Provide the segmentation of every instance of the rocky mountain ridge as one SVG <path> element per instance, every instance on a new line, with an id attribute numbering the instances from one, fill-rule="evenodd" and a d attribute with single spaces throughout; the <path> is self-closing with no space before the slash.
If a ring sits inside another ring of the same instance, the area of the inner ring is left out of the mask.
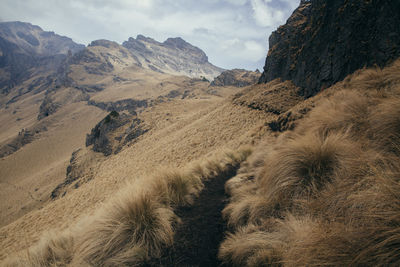
<path id="1" fill-rule="evenodd" d="M 187 76 L 193 78 L 205 78 L 211 80 L 224 70 L 209 63 L 206 54 L 200 49 L 190 44 L 179 37 L 175 38 L 169 38 L 162 43 L 158 42 L 151 38 L 140 35 L 125 42 L 121 45 L 115 42 L 106 40 L 95 40 L 86 47 L 83 45 L 74 43 L 70 38 L 58 35 L 53 32 L 46 32 L 39 27 L 29 23 L 17 22 L 5 22 L 0 24 L 0 91 L 4 94 L 8 94 L 13 87 L 37 75 L 43 76 L 41 80 L 53 80 L 46 82 L 48 88 L 50 84 L 56 86 L 80 86 L 68 76 L 71 65 L 86 64 L 85 69 L 86 73 L 101 75 L 111 72 L 117 64 L 119 69 L 135 66 L 161 73 Z"/>
<path id="2" fill-rule="evenodd" d="M 285 24 L 272 33 L 269 39 L 269 51 L 260 83 L 266 83 L 275 79 L 290 80 L 297 86 L 302 87 L 302 94 L 306 97 L 314 95 L 319 91 L 332 85 L 358 69 L 375 65 L 381 67 L 385 66 L 400 55 L 400 27 L 398 27 L 400 5 L 400 1 L 369 0 L 355 1 L 341 0 L 335 1 L 315 0 L 307 1 L 303 0 Z"/>
<path id="3" fill-rule="evenodd" d="M 220 74 L 224 70 L 209 63 L 207 55 L 200 49 L 192 45 L 179 37 L 175 38 L 169 38 L 162 43 L 158 42 L 151 38 L 140 35 L 139 34 L 136 39 L 131 37 L 121 45 L 129 50 L 138 61 L 140 66 L 160 72 L 172 74 L 184 75 L 195 78 L 205 77 L 208 79 L 212 79 Z"/>
<path id="4" fill-rule="evenodd" d="M 69 53 L 72 54 L 84 49 L 85 46 L 74 42 L 70 38 L 58 35 L 53 32 L 44 31 L 39 27 L 29 23 L 19 22 L 1 22 L 0 27 L 0 92 L 7 93 L 15 86 L 32 77 L 35 75 L 49 72 L 53 72 L 62 64 Z"/>

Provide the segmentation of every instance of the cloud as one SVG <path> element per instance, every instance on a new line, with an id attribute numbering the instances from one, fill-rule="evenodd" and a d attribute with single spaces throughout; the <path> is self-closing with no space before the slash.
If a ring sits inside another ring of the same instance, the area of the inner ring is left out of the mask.
<path id="1" fill-rule="evenodd" d="M 2 0 L 1 18 L 6 21 L 15 20 L 30 22 L 40 26 L 45 30 L 54 31 L 59 34 L 71 37 L 74 41 L 87 44 L 96 39 L 108 39 L 121 43 L 130 37 L 139 34 L 151 37 L 159 41 L 163 41 L 169 37 L 180 37 L 205 51 L 211 63 L 224 68 L 245 68 L 250 69 L 261 68 L 266 56 L 268 47 L 267 39 L 271 32 L 286 20 L 300 0 L 143 0 L 138 1 L 128 0 L 84 0 Z"/>
<path id="2" fill-rule="evenodd" d="M 278 8 L 272 6 L 272 0 L 251 0 L 251 2 L 254 14 L 254 18 L 256 22 L 259 26 L 266 27 L 271 27 L 284 20 L 284 12 Z"/>

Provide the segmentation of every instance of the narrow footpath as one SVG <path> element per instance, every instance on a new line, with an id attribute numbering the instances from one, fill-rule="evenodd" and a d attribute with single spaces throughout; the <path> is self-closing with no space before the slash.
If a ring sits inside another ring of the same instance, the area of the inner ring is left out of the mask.
<path id="1" fill-rule="evenodd" d="M 166 249 L 163 255 L 160 259 L 155 259 L 146 266 L 178 266 L 182 267 L 191 266 L 200 266 L 204 267 L 221 266 L 221 263 L 217 257 L 219 246 L 223 239 L 226 228 L 226 223 L 223 219 L 221 213 L 228 199 L 224 189 L 225 182 L 230 178 L 236 175 L 237 169 L 233 169 L 207 181 L 204 182 L 204 188 L 192 206 L 188 207 L 180 207 L 175 212 L 181 218 L 182 222 L 176 231 L 173 247 Z"/>

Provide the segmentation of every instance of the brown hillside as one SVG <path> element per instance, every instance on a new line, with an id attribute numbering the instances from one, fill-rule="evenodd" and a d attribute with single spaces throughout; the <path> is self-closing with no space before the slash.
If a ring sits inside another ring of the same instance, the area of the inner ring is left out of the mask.
<path id="1" fill-rule="evenodd" d="M 400 92 L 400 60 L 383 70 L 379 69 L 361 70 L 325 92 L 329 97 L 315 101 L 315 107 L 298 125 L 294 130 L 283 134 L 274 142 L 258 147 L 254 157 L 241 167 L 238 176 L 227 182 L 227 190 L 231 195 L 231 200 L 223 212 L 229 222 L 230 230 L 220 248 L 219 256 L 227 265 L 246 266 L 280 265 L 287 266 L 379 266 L 398 265 L 400 261 L 398 252 L 400 239 L 399 230 L 399 164 L 398 115 L 398 100 Z"/>

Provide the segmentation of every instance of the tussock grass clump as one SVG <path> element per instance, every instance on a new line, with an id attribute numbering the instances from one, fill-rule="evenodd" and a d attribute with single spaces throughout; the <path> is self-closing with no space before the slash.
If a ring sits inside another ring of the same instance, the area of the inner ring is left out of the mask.
<path id="1" fill-rule="evenodd" d="M 194 199 L 203 188 L 202 177 L 191 173 L 183 173 L 172 169 L 170 170 L 166 170 L 161 172 L 153 179 L 151 189 L 153 194 L 155 198 L 159 198 L 161 202 L 166 205 L 170 205 L 174 207 L 179 206 L 184 206 L 189 205 L 193 203 Z"/>
<path id="2" fill-rule="evenodd" d="M 317 103 L 315 107 L 293 132 L 285 133 L 267 146 L 261 146 L 257 149 L 264 151 L 261 168 L 248 161 L 244 165 L 243 171 L 229 181 L 226 186 L 231 196 L 230 202 L 223 211 L 232 232 L 227 234 L 225 241 L 220 246 L 219 257 L 226 265 L 243 266 L 400 266 L 400 97 L 400 59 L 390 67 L 383 69 L 362 70 L 355 74 L 344 82 L 346 88 Z"/>
<path id="3" fill-rule="evenodd" d="M 400 155 L 400 98 L 392 98 L 384 101 L 379 105 L 372 111 L 370 116 L 371 124 L 370 134 L 373 140 L 378 144 L 380 149 Z"/>
<path id="4" fill-rule="evenodd" d="M 180 222 L 174 211 L 176 207 L 191 205 L 204 186 L 203 182 L 228 173 L 238 168 L 241 162 L 245 160 L 251 153 L 251 148 L 245 148 L 236 152 L 230 151 L 222 151 L 205 159 L 194 163 L 183 170 L 171 169 L 162 170 L 152 177 L 138 180 L 117 193 L 93 215 L 82 220 L 66 234 L 56 233 L 46 237 L 37 245 L 27 251 L 7 260 L 4 266 L 142 266 L 148 259 L 160 257 L 163 249 L 172 245 L 174 241 L 174 233 Z"/>
<path id="5" fill-rule="evenodd" d="M 80 237 L 78 249 L 80 257 L 85 261 L 95 266 L 117 266 L 133 265 L 151 256 L 158 256 L 163 246 L 171 245 L 173 241 L 173 232 L 172 223 L 178 219 L 170 208 L 159 203 L 154 197 L 154 195 L 145 191 L 133 194 L 128 189 L 113 200 L 113 201 L 102 209 L 93 221 L 89 222 L 88 226 L 84 228 Z"/>
<path id="6" fill-rule="evenodd" d="M 280 266 L 280 257 L 276 257 L 284 252 L 285 244 L 282 240 L 281 233 L 261 231 L 255 226 L 250 225 L 246 227 L 239 228 L 235 234 L 229 234 L 221 246 L 219 253 L 219 257 L 227 264 L 231 266 Z"/>
<path id="7" fill-rule="evenodd" d="M 147 181 L 130 185 L 124 191 L 117 194 L 111 202 L 101 209 L 95 217 L 90 219 L 82 229 L 78 242 L 79 259 L 94 266 L 130 266 L 140 264 L 151 258 L 156 258 L 161 255 L 162 249 L 173 244 L 174 228 L 179 222 L 179 218 L 172 212 L 175 207 L 188 205 L 192 204 L 195 198 L 203 188 L 203 181 L 218 176 L 232 168 L 236 168 L 249 154 L 249 150 L 245 149 L 238 152 L 223 152 L 202 162 L 195 163 L 186 170 L 181 171 L 175 170 L 164 170 Z"/>
<path id="8" fill-rule="evenodd" d="M 349 172 L 357 177 L 362 160 L 362 152 L 360 146 L 348 139 L 347 134 L 331 133 L 326 136 L 316 133 L 303 136 L 295 135 L 284 139 L 283 143 L 276 146 L 266 157 L 263 169 L 259 172 L 255 182 L 244 187 L 240 190 L 236 190 L 231 202 L 223 211 L 231 226 L 237 227 L 247 223 L 259 223 L 272 215 L 278 217 L 283 213 L 297 208 L 297 200 L 314 198 L 318 196 L 320 190 L 330 183 L 337 177 Z"/>
<path id="9" fill-rule="evenodd" d="M 74 253 L 74 241 L 73 237 L 70 232 L 57 233 L 53 232 L 48 232 L 43 235 L 39 243 L 34 246 L 7 259 L 1 266 L 13 267 L 40 266 L 46 267 L 47 266 L 67 266 L 72 261 Z"/>
<path id="10" fill-rule="evenodd" d="M 348 86 L 352 88 L 360 88 L 364 90 L 376 91 L 380 92 L 384 96 L 389 95 L 393 93 L 393 90 L 397 90 L 400 82 L 400 61 L 398 60 L 391 65 L 383 69 L 376 67 L 367 69 L 359 70 L 348 82 Z"/>
<path id="11" fill-rule="evenodd" d="M 376 101 L 357 91 L 340 91 L 331 97 L 323 100 L 310 112 L 310 116 L 303 121 L 298 127 L 297 132 L 301 133 L 312 132 L 318 132 L 323 136 L 333 132 L 346 132 L 349 136 L 358 140 L 360 137 L 364 136 L 365 131 L 368 130 L 370 125 L 368 116 L 371 109 Z"/>

